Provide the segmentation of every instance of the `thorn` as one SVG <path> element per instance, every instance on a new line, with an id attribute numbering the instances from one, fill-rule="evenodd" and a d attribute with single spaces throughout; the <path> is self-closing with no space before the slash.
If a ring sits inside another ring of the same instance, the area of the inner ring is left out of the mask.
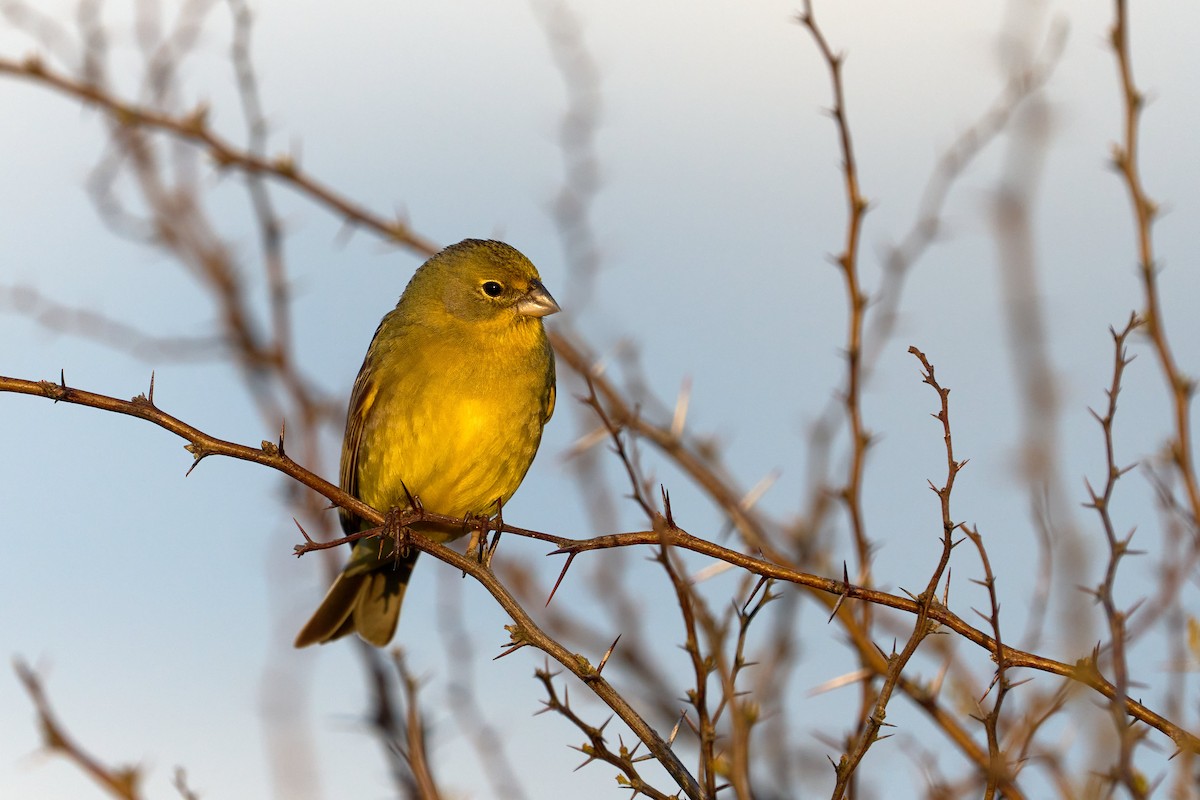
<path id="1" fill-rule="evenodd" d="M 298 544 L 293 547 L 293 555 L 299 557 L 310 551 L 310 547 L 317 544 L 307 533 L 303 527 L 293 515 L 293 521 L 301 533 L 307 544 Z"/>
<path id="2" fill-rule="evenodd" d="M 765 576 L 761 576 L 749 594 L 738 615 L 742 617 L 748 616 L 748 610 L 750 605 L 753 600 L 763 588 L 769 584 L 770 579 Z M 763 602 L 767 602 L 770 598 L 766 598 Z M 767 592 L 769 595 L 769 588 Z"/>
<path id="3" fill-rule="evenodd" d="M 600 675 L 607 662 L 614 651 L 622 635 L 619 634 L 600 661 L 596 669 L 596 674 Z"/>
<path id="4" fill-rule="evenodd" d="M 154 406 L 155 375 L 155 372 L 152 370 L 147 401 L 150 406 Z"/>
<path id="5" fill-rule="evenodd" d="M 548 607 L 564 578 L 570 565 L 577 554 L 573 552 L 568 554 L 568 558 L 563 567 L 561 572 L 552 589 L 545 604 Z"/>
<path id="6" fill-rule="evenodd" d="M 686 716 L 686 709 L 681 714 L 679 720 L 675 723 L 667 740 L 667 746 L 672 746 L 679 732 L 685 716 Z"/>
<path id="7" fill-rule="evenodd" d="M 409 505 L 412 510 L 422 514 L 424 513 L 424 509 L 419 497 L 413 495 L 405 483 L 401 480 L 401 485 Z"/>
<path id="8" fill-rule="evenodd" d="M 278 440 L 278 452 L 281 458 L 285 456 L 284 446 L 286 429 L 286 420 L 282 420 Z"/>
<path id="9" fill-rule="evenodd" d="M 496 661 L 509 655 L 528 645 L 525 641 L 513 644 L 491 660 Z"/>
<path id="10" fill-rule="evenodd" d="M 310 544 L 315 544 L 314 540 L 308 535 L 306 531 L 303 527 L 293 515 L 293 521 L 299 530 L 306 541 Z"/>
<path id="11" fill-rule="evenodd" d="M 841 607 L 849 592 L 850 582 L 849 583 L 847 564 L 843 560 L 843 586 L 845 591 L 839 595 L 838 599 L 834 606 L 828 619 L 827 624 L 833 621 Z"/>
<path id="12" fill-rule="evenodd" d="M 198 465 L 208 454 L 201 449 L 200 449 L 198 445 L 188 445 L 184 448 L 192 452 L 194 457 L 194 461 L 185 474 L 185 478 L 189 476 Z"/>
<path id="13" fill-rule="evenodd" d="M 664 511 L 667 525 L 670 530 L 676 530 L 677 526 L 674 520 L 671 506 L 669 493 L 661 483 L 660 490 L 662 496 L 664 507 Z"/>

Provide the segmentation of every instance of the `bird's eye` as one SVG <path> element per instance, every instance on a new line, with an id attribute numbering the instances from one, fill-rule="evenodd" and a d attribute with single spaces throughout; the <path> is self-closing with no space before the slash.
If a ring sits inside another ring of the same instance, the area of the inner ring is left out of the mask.
<path id="1" fill-rule="evenodd" d="M 482 291 L 488 296 L 494 298 L 498 297 L 502 294 L 503 290 L 502 284 L 496 281 L 487 281 L 482 284 Z"/>

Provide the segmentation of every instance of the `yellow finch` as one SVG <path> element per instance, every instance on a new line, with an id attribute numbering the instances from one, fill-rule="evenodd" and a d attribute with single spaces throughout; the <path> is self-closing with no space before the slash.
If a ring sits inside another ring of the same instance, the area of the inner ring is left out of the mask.
<path id="1" fill-rule="evenodd" d="M 341 487 L 380 511 L 408 507 L 410 494 L 428 511 L 460 518 L 492 514 L 512 497 L 530 466 L 555 404 L 555 367 L 541 317 L 560 311 L 532 263 L 516 249 L 498 241 L 466 240 L 437 253 L 416 271 L 395 308 L 381 320 L 352 390 L 341 457 Z M 297 647 L 327 642 L 355 631 L 372 645 L 384 646 L 393 638 L 404 592 L 419 551 L 412 547 L 402 556 L 392 542 L 369 539 L 354 543 L 348 563 L 295 641 Z M 466 533 L 465 525 L 439 526 L 427 523 L 413 527 L 436 541 L 446 542 Z M 371 526 L 343 511 L 341 523 L 348 534 Z"/>

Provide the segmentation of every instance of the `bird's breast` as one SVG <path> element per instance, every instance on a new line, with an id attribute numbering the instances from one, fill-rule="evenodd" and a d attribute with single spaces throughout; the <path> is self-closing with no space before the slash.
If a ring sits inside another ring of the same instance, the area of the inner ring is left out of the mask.
<path id="1" fill-rule="evenodd" d="M 383 386 L 366 422 L 360 447 L 358 488 L 361 499 L 379 509 L 407 505 L 407 493 L 417 496 L 427 510 L 456 517 L 494 513 L 496 501 L 507 502 L 523 478 L 540 443 L 542 409 L 547 388 L 528 372 L 496 375 L 493 370 L 485 369 L 437 372 L 415 382 L 404 377 Z"/>

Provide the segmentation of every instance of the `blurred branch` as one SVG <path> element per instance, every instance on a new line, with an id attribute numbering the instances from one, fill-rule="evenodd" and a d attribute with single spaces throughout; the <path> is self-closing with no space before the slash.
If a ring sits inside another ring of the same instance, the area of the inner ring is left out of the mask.
<path id="1" fill-rule="evenodd" d="M 402 651 L 397 648 L 392 651 L 392 666 L 394 674 L 389 670 L 380 650 L 356 639 L 356 645 L 367 667 L 371 708 L 368 717 L 371 726 L 385 749 L 385 758 L 391 769 L 394 785 L 408 797 L 423 800 L 440 800 L 441 795 L 427 756 L 425 723 L 419 702 L 419 683 L 408 671 Z M 395 696 L 396 678 L 404 698 L 402 705 Z"/>
<path id="2" fill-rule="evenodd" d="M 188 786 L 186 771 L 182 768 L 177 768 L 174 775 L 173 786 L 183 800 L 201 800 L 201 795 Z"/>
<path id="3" fill-rule="evenodd" d="M 531 4 L 544 33 L 554 65 L 562 79 L 566 93 L 567 107 L 559 124 L 558 141 L 564 172 L 563 182 L 553 202 L 552 213 L 569 272 L 567 306 L 576 320 L 593 296 L 600 258 L 599 249 L 590 221 L 591 209 L 600 186 L 599 168 L 595 142 L 602 112 L 600 71 L 584 40 L 582 24 L 571 6 L 559 0 L 534 0 Z"/>
<path id="4" fill-rule="evenodd" d="M 587 351 L 582 343 L 555 330 L 547 332 L 559 359 L 592 383 L 611 423 L 618 429 L 628 429 L 663 452 L 715 502 L 737 529 L 749 546 L 762 552 L 771 559 L 783 563 L 787 558 L 773 546 L 768 537 L 766 522 L 743 502 L 745 495 L 735 489 L 735 481 L 711 453 L 697 447 L 684 435 L 673 431 L 669 424 L 661 425 L 648 421 L 596 366 L 596 361 Z"/>
<path id="5" fill-rule="evenodd" d="M 447 672 L 444 683 L 444 703 L 454 718 L 455 724 L 472 746 L 490 784 L 491 796 L 508 800 L 527 800 L 528 796 L 524 790 L 508 751 L 509 738 L 504 735 L 504 729 L 491 721 L 480 703 L 480 694 L 474 669 L 479 662 L 474 643 L 464 624 L 465 612 L 461 577 L 444 570 L 438 575 L 439 596 L 436 605 L 436 627 L 443 647 Z M 517 593 L 513 580 L 504 582 Z"/>
<path id="6" fill-rule="evenodd" d="M 911 270 L 943 232 L 943 211 L 949 195 L 967 169 L 998 136 L 1008 129 L 1023 101 L 1043 88 L 1056 69 L 1064 49 L 1068 30 L 1064 23 L 1052 29 L 1042 52 L 1038 58 L 1024 68 L 1011 72 L 1000 94 L 984 112 L 940 155 L 919 199 L 913 224 L 897 243 L 888 248 L 883 260 L 882 281 L 867 338 L 865 362 L 868 370 L 895 329 L 906 279 Z"/>
<path id="7" fill-rule="evenodd" d="M 45 297 L 34 287 L 19 286 L 0 286 L 0 312 L 11 312 L 27 317 L 48 330 L 92 340 L 145 362 L 172 361 L 207 361 L 219 358 L 227 353 L 226 344 L 220 336 L 157 336 L 146 333 L 126 323 L 87 308 L 67 306 Z"/>
<path id="8" fill-rule="evenodd" d="M 1037 85 L 1015 106 L 1008 126 L 1000 178 L 991 195 L 988 215 L 996 250 L 997 275 L 1002 289 L 998 306 L 1004 322 L 1020 419 L 1018 474 L 1026 492 L 1037 545 L 1037 574 L 1023 638 L 1024 647 L 1038 648 L 1055 587 L 1076 586 L 1086 580 L 1087 544 L 1079 529 L 1063 476 L 1060 376 L 1054 362 L 1049 331 L 1051 314 L 1041 290 L 1043 265 L 1039 256 L 1037 202 L 1054 131 L 1053 107 Z M 1021 83 L 1044 56 L 1037 54 L 1043 7 L 1033 3 L 1012 3 L 1002 34 L 1001 62 L 1011 82 Z M 1060 627 L 1073 651 L 1080 651 L 1091 642 L 1086 604 L 1078 593 L 1067 592 L 1053 599 L 1061 600 Z"/>
<path id="9" fill-rule="evenodd" d="M 292 338 L 290 295 L 284 263 L 282 225 L 276 214 L 261 171 L 247 171 L 245 177 L 259 233 L 267 281 L 274 347 L 281 352 L 290 349 Z M 261 161 L 266 157 L 268 127 L 263 112 L 251 52 L 252 13 L 244 0 L 228 0 L 234 20 L 234 32 L 231 54 L 239 96 L 249 135 L 247 152 Z"/>
<path id="10" fill-rule="evenodd" d="M 0 73 L 22 78 L 56 90 L 103 111 L 118 125 L 129 128 L 142 128 L 159 131 L 204 148 L 219 168 L 235 168 L 247 173 L 268 176 L 292 188 L 336 212 L 349 222 L 372 229 L 389 240 L 427 257 L 441 249 L 417 234 L 402 219 L 388 220 L 373 213 L 303 172 L 292 155 L 280 155 L 271 159 L 248 152 L 216 133 L 209 126 L 207 105 L 201 104 L 188 115 L 175 116 L 119 99 L 102 88 L 78 81 L 49 67 L 39 57 L 33 56 L 23 61 L 0 58 Z"/>
<path id="11" fill-rule="evenodd" d="M 112 796 L 124 800 L 140 800 L 143 796 L 140 786 L 142 774 L 138 767 L 109 767 L 85 751 L 68 733 L 51 708 L 40 679 L 27 664 L 19 660 L 14 665 L 15 671 L 34 705 L 42 735 L 44 747 L 52 753 L 62 756 L 76 765 Z"/>

